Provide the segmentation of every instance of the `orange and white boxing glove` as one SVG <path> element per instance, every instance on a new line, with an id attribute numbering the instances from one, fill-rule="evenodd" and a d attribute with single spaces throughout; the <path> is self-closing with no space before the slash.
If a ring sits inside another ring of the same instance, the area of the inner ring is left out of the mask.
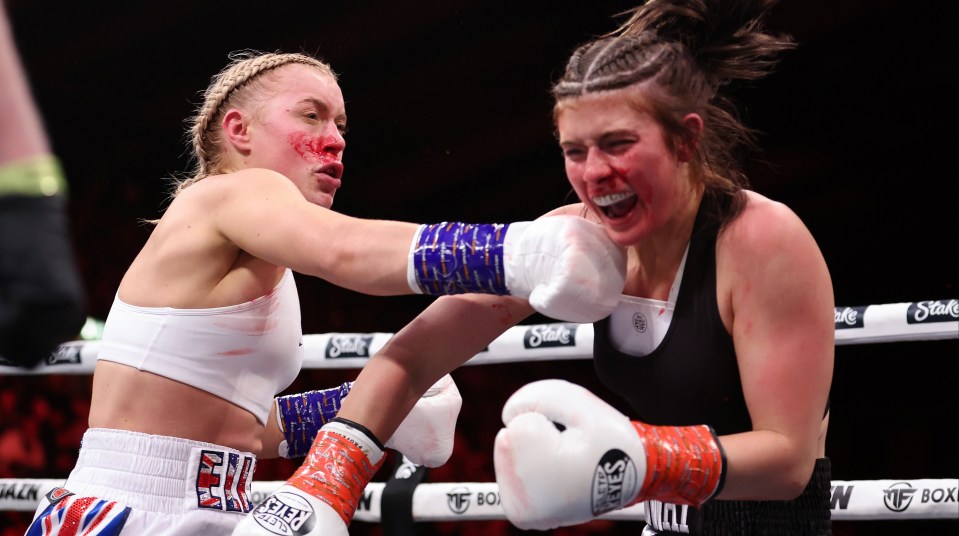
<path id="1" fill-rule="evenodd" d="M 383 462 L 383 447 L 370 432 L 361 426 L 341 418 L 335 418 L 320 429 L 306 458 L 294 475 L 243 518 L 231 534 L 235 536 L 348 536 L 348 527 L 365 488 Z"/>
<path id="2" fill-rule="evenodd" d="M 508 519 L 518 528 L 544 530 L 586 522 L 604 513 L 650 499 L 698 506 L 717 493 L 721 487 L 724 464 L 721 448 L 714 432 L 707 426 L 653 426 L 633 421 L 582 387 L 562 380 L 544 380 L 529 384 L 518 390 L 505 404 L 502 416 L 505 426 L 495 437 L 494 466 L 502 504 Z"/>

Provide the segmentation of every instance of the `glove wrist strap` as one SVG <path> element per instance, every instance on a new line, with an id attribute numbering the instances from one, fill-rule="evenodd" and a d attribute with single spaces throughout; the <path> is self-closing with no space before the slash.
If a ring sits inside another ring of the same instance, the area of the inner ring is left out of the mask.
<path id="1" fill-rule="evenodd" d="M 352 426 L 346 421 L 335 420 L 319 431 L 304 462 L 287 483 L 331 506 L 340 516 L 348 527 L 364 490 L 385 459 L 382 450 L 377 451 L 378 441 Z"/>
<path id="2" fill-rule="evenodd" d="M 328 389 L 311 391 L 291 395 L 276 397 L 277 424 L 285 439 L 280 445 L 279 456 L 286 458 L 299 458 L 307 454 L 319 429 L 334 418 L 339 411 L 342 401 L 350 391 L 353 382 L 347 382 L 337 387 Z"/>
<path id="3" fill-rule="evenodd" d="M 650 500 L 689 505 L 698 507 L 719 492 L 725 476 L 725 457 L 717 437 L 712 428 L 706 425 L 692 426 L 653 426 L 633 420 L 633 425 L 644 444 L 647 460 L 645 480 L 639 494 L 632 503 Z"/>
<path id="4" fill-rule="evenodd" d="M 503 258 L 503 244 L 509 224 L 471 224 L 456 222 L 443 222 L 420 226 L 411 246 L 408 275 L 410 287 L 414 292 L 430 295 L 441 295 L 467 293 L 478 293 L 508 295 Z"/>

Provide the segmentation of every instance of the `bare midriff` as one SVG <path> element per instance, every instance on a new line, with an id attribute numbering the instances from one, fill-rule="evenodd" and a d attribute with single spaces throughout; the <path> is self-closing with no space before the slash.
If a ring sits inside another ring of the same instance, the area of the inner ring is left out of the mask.
<path id="1" fill-rule="evenodd" d="M 264 427 L 253 414 L 215 395 L 188 385 L 125 365 L 102 360 L 97 363 L 94 378 L 89 423 L 90 428 L 105 428 L 176 437 L 226 446 L 237 450 L 259 454 L 262 448 L 261 437 Z"/>

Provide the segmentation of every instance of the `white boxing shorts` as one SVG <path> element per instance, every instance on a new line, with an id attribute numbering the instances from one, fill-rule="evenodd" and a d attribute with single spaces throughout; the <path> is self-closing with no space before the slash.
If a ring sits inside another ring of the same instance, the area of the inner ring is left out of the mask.
<path id="1" fill-rule="evenodd" d="M 107 536 L 136 536 L 229 535 L 245 514 L 252 509 L 250 497 L 255 460 L 254 454 L 212 444 L 171 437 L 108 429 L 90 429 L 84 434 L 77 463 L 63 487 L 56 488 L 40 501 L 34 520 L 25 536 L 70 536 L 74 535 Z"/>

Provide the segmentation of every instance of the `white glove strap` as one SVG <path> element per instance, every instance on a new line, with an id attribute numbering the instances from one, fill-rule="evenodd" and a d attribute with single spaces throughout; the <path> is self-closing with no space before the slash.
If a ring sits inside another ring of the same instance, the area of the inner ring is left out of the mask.
<path id="1" fill-rule="evenodd" d="M 504 237 L 503 257 L 504 261 L 504 269 L 506 285 L 511 295 L 528 300 L 533 289 L 533 285 L 527 279 L 527 272 L 522 264 L 522 256 L 527 253 L 519 244 L 523 235 L 532 222 L 524 221 L 511 223 Z"/>
<path id="2" fill-rule="evenodd" d="M 344 422 L 344 420 L 334 420 L 323 426 L 323 430 L 334 432 L 343 436 L 359 447 L 369 460 L 370 464 L 375 466 L 383 456 L 384 452 L 369 435 L 367 431 Z"/>
<path id="3" fill-rule="evenodd" d="M 420 286 L 416 276 L 415 257 L 415 252 L 422 233 L 427 226 L 425 224 L 419 226 L 416 231 L 411 242 L 408 257 L 408 266 L 407 275 L 408 285 L 414 294 L 422 294 L 423 290 Z"/>

